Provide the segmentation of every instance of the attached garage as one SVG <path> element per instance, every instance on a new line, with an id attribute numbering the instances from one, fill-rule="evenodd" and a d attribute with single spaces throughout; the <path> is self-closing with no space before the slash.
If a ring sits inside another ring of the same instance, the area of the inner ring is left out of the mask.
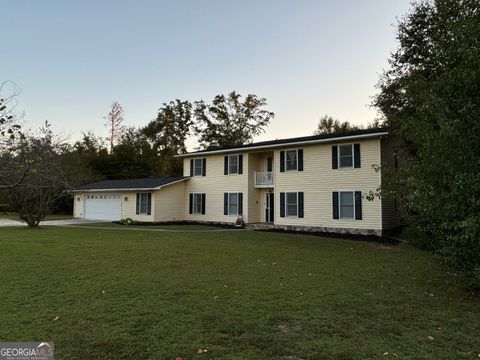
<path id="1" fill-rule="evenodd" d="M 72 191 L 74 198 L 74 217 L 80 219 L 108 221 L 118 221 L 124 219 L 131 219 L 135 221 L 144 222 L 179 221 L 184 220 L 184 182 L 190 177 L 166 177 L 162 178 L 128 179 L 122 180 L 109 180 L 83 185 Z"/>
<path id="2" fill-rule="evenodd" d="M 117 193 L 107 194 L 103 194 L 94 193 L 85 195 L 85 201 L 84 218 L 92 220 L 102 220 L 119 221 L 121 218 L 121 209 L 122 203 L 121 198 L 121 194 Z"/>

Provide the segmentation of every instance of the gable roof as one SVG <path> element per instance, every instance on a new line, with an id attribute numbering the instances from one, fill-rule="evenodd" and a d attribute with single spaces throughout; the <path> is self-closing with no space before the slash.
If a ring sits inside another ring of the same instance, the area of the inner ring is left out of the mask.
<path id="1" fill-rule="evenodd" d="M 173 184 L 182 181 L 186 180 L 190 177 L 164 177 L 160 178 L 152 178 L 134 179 L 112 180 L 106 180 L 94 183 L 82 185 L 72 191 L 94 191 L 105 190 L 109 191 L 116 190 L 157 190 L 165 186 Z"/>
<path id="2" fill-rule="evenodd" d="M 223 153 L 262 149 L 273 148 L 284 146 L 290 146 L 306 144 L 312 144 L 337 141 L 350 140 L 365 138 L 378 137 L 388 135 L 388 128 L 376 128 L 374 129 L 357 130 L 339 133 L 316 135 L 282 139 L 259 142 L 236 146 L 219 147 L 191 152 L 175 155 L 178 157 L 197 156 L 205 154 Z"/>

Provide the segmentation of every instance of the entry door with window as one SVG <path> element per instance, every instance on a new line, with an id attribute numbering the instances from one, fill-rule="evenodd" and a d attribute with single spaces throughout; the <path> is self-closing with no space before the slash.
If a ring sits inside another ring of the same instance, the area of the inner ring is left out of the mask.
<path id="1" fill-rule="evenodd" d="M 273 223 L 274 221 L 274 193 L 265 193 L 265 221 Z"/>

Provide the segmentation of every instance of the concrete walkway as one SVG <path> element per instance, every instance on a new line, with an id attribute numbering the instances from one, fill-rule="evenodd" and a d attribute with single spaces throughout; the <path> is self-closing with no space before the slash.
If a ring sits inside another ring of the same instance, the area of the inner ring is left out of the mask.
<path id="1" fill-rule="evenodd" d="M 25 226 L 26 224 L 20 221 L 13 220 L 7 219 L 0 219 L 0 227 L 18 226 Z"/>

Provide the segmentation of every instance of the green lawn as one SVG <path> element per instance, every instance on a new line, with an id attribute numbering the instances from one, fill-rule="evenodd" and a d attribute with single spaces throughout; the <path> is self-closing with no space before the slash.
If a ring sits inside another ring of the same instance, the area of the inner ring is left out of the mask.
<path id="1" fill-rule="evenodd" d="M 45 219 L 46 220 L 62 220 L 71 219 L 74 217 L 70 214 L 71 215 L 65 214 L 54 214 L 50 215 L 47 215 Z M 0 219 L 4 219 L 15 220 L 21 221 L 17 213 L 13 212 L 0 212 Z"/>
<path id="2" fill-rule="evenodd" d="M 480 352 L 480 299 L 462 286 L 461 279 L 442 270 L 428 254 L 405 245 L 392 247 L 378 244 L 300 235 L 240 231 L 187 233 L 51 227 L 35 230 L 24 228 L 0 228 L 0 341 L 55 340 L 57 359 L 173 359 L 177 356 L 187 359 L 477 359 Z M 198 349 L 208 349 L 207 353 L 197 354 Z"/>
<path id="3" fill-rule="evenodd" d="M 125 229 L 130 230 L 135 229 L 144 230 L 155 229 L 175 231 L 197 231 L 195 230 L 210 231 L 221 230 L 226 229 L 223 227 L 210 225 L 198 224 L 146 224 L 126 225 L 118 223 L 110 222 L 102 222 L 100 223 L 88 223 L 75 225 L 75 226 L 90 227 L 88 228 L 95 227 L 114 229 Z M 228 228 L 231 229 L 236 229 L 234 228 Z"/>

